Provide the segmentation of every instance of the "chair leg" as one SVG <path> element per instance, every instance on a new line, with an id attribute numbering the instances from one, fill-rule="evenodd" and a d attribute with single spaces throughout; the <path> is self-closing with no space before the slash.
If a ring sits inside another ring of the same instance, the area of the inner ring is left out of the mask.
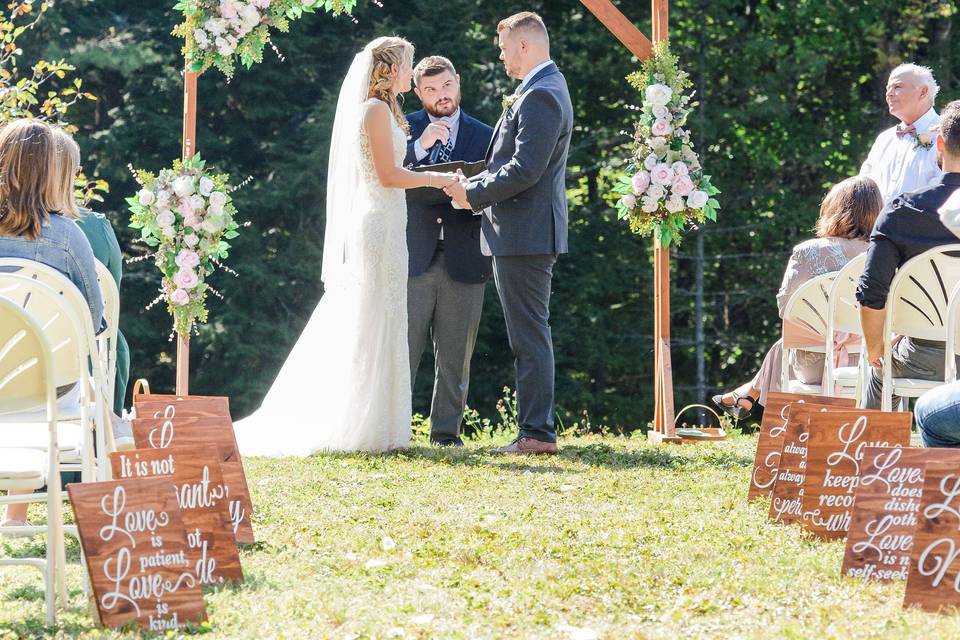
<path id="1" fill-rule="evenodd" d="M 43 571 L 45 590 L 46 624 L 49 626 L 56 624 L 56 585 L 58 569 L 57 561 L 56 540 L 56 532 L 52 522 L 48 521 L 47 533 L 47 539 L 46 560 Z M 53 515 L 48 508 L 48 520 Z"/>
<path id="2" fill-rule="evenodd" d="M 55 529 L 57 571 L 55 573 L 57 581 L 57 591 L 60 602 L 60 606 L 65 608 L 68 603 L 68 594 L 66 586 L 66 574 L 67 566 L 65 554 L 65 540 L 63 528 L 63 505 L 62 500 L 58 497 L 56 508 L 56 518 L 52 524 Z"/>

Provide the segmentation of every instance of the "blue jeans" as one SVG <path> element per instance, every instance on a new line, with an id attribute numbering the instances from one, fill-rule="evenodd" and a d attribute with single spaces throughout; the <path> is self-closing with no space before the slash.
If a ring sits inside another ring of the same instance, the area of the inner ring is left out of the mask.
<path id="1" fill-rule="evenodd" d="M 915 407 L 915 416 L 923 442 L 925 447 L 960 447 L 960 381 L 938 387 L 925 394 L 917 400 Z"/>

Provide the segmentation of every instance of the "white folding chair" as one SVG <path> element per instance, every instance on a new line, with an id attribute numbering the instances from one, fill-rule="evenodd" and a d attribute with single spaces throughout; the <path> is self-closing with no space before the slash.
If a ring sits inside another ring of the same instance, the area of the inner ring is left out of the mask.
<path id="1" fill-rule="evenodd" d="M 956 355 L 960 350 L 960 332 L 957 327 L 960 323 L 960 282 L 951 291 L 947 312 L 945 356 L 945 382 L 951 383 L 957 381 Z"/>
<path id="2" fill-rule="evenodd" d="M 82 380 L 79 386 L 80 403 L 66 406 L 61 402 L 60 422 L 79 423 L 83 432 L 84 451 L 94 450 L 89 441 L 91 430 L 96 441 L 96 464 L 95 471 L 88 461 L 83 469 L 84 481 L 111 479 L 109 453 L 115 450 L 112 429 L 105 391 L 107 387 L 98 352 L 88 305 L 82 294 L 71 281 L 55 269 L 34 261 L 10 258 L 0 258 L 0 277 L 9 282 L 8 286 L 24 288 L 18 295 L 10 293 L 5 296 L 17 295 L 21 306 L 30 302 L 30 290 L 27 284 L 16 278 L 24 278 L 44 284 L 58 294 L 67 305 L 61 313 L 72 318 L 78 330 L 76 344 L 86 365 L 81 367 Z M 37 422 L 36 415 L 23 415 L 23 422 Z M 50 291 L 40 287 L 38 296 L 46 296 Z"/>
<path id="3" fill-rule="evenodd" d="M 806 384 L 789 378 L 789 357 L 794 348 L 787 348 L 788 339 L 794 330 L 788 328 L 788 323 L 793 323 L 798 329 L 806 333 L 810 343 L 801 348 L 806 351 L 824 353 L 828 358 L 832 351 L 832 334 L 828 334 L 828 304 L 829 292 L 837 272 L 831 272 L 816 277 L 803 284 L 792 294 L 785 307 L 783 315 L 784 327 L 782 332 L 783 342 L 783 350 L 781 380 L 781 388 L 784 392 L 811 395 L 821 395 L 823 386 L 819 384 Z"/>
<path id="4" fill-rule="evenodd" d="M 866 253 L 853 258 L 838 272 L 829 293 L 828 308 L 828 335 L 833 336 L 837 331 L 862 336 L 862 331 L 859 314 L 859 305 L 856 299 L 856 290 L 866 263 Z M 858 402 L 863 383 L 862 379 L 865 369 L 860 366 L 835 366 L 833 358 L 828 354 L 825 363 L 825 369 L 823 381 L 824 395 L 856 398 Z M 859 353 L 864 361 L 862 344 L 847 349 L 851 353 Z"/>
<path id="5" fill-rule="evenodd" d="M 43 405 L 47 431 L 47 450 L 0 447 L 0 490 L 31 492 L 23 495 L 0 497 L 0 504 L 46 503 L 47 526 L 2 527 L 0 533 L 46 533 L 46 558 L 0 558 L 0 565 L 28 565 L 41 570 L 45 584 L 46 623 L 53 626 L 56 618 L 56 596 L 60 597 L 62 605 L 67 601 L 64 572 L 65 556 L 62 523 L 62 505 L 57 437 L 58 426 L 54 380 L 54 359 L 42 328 L 27 312 L 8 299 L 0 298 L 0 442 L 5 431 L 15 428 L 3 423 L 1 415 Z M 45 485 L 46 493 L 33 493 Z"/>
<path id="6" fill-rule="evenodd" d="M 116 283 L 111 273 L 103 263 L 96 261 L 97 278 L 104 302 L 104 317 L 107 323 L 107 327 L 97 338 L 101 363 L 104 374 L 106 387 L 105 392 L 107 405 L 110 409 L 114 406 L 117 357 L 117 347 L 120 304 L 119 293 Z"/>
<path id="7" fill-rule="evenodd" d="M 907 261 L 897 272 L 892 282 L 887 298 L 884 334 L 882 410 L 891 411 L 893 394 L 906 398 L 918 397 L 930 390 L 943 384 L 945 380 L 926 380 L 911 378 L 893 378 L 891 368 L 892 352 L 891 339 L 893 335 L 943 342 L 947 342 L 947 314 L 950 294 L 960 281 L 960 244 L 951 244 L 932 249 Z"/>

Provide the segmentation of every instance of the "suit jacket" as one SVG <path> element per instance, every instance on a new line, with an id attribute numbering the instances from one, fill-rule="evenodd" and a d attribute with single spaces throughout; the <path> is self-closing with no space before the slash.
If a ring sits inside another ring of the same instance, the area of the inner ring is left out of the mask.
<path id="1" fill-rule="evenodd" d="M 408 199 L 407 239 L 409 258 L 409 277 L 421 276 L 428 268 L 436 251 L 441 228 L 444 236 L 445 260 L 447 272 L 453 280 L 465 283 L 482 283 L 490 278 L 492 271 L 490 258 L 482 254 L 480 248 L 480 218 L 469 211 L 454 209 L 450 204 L 436 205 L 415 204 Z M 483 160 L 485 151 L 489 145 L 493 130 L 487 125 L 468 115 L 461 109 L 458 135 L 451 159 L 457 161 L 475 162 Z M 405 166 L 414 166 L 429 163 L 429 155 L 418 163 L 414 149 L 414 143 L 430 123 L 429 117 L 424 109 L 407 115 L 412 140 L 408 143 Z"/>
<path id="2" fill-rule="evenodd" d="M 481 246 L 484 254 L 493 256 L 559 254 L 567 252 L 568 215 L 565 182 L 566 164 L 573 126 L 573 109 L 565 79 L 555 64 L 550 64 L 535 75 L 523 88 L 514 103 L 506 110 L 495 128 L 494 137 L 486 156 L 487 171 L 472 179 L 467 189 L 468 201 L 475 211 L 484 211 Z"/>

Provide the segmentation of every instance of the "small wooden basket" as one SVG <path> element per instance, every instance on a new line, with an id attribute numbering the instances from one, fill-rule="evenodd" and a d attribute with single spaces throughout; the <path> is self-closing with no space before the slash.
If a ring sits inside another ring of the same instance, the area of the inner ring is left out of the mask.
<path id="1" fill-rule="evenodd" d="M 694 408 L 701 408 L 706 410 L 716 418 L 717 427 L 690 428 L 676 428 L 676 433 L 679 439 L 675 442 L 684 443 L 710 442 L 726 440 L 728 435 L 722 427 L 722 423 L 719 415 L 711 408 L 705 405 L 699 404 L 691 404 L 682 408 L 677 414 L 675 420 L 675 428 L 682 414 L 688 410 Z"/>

